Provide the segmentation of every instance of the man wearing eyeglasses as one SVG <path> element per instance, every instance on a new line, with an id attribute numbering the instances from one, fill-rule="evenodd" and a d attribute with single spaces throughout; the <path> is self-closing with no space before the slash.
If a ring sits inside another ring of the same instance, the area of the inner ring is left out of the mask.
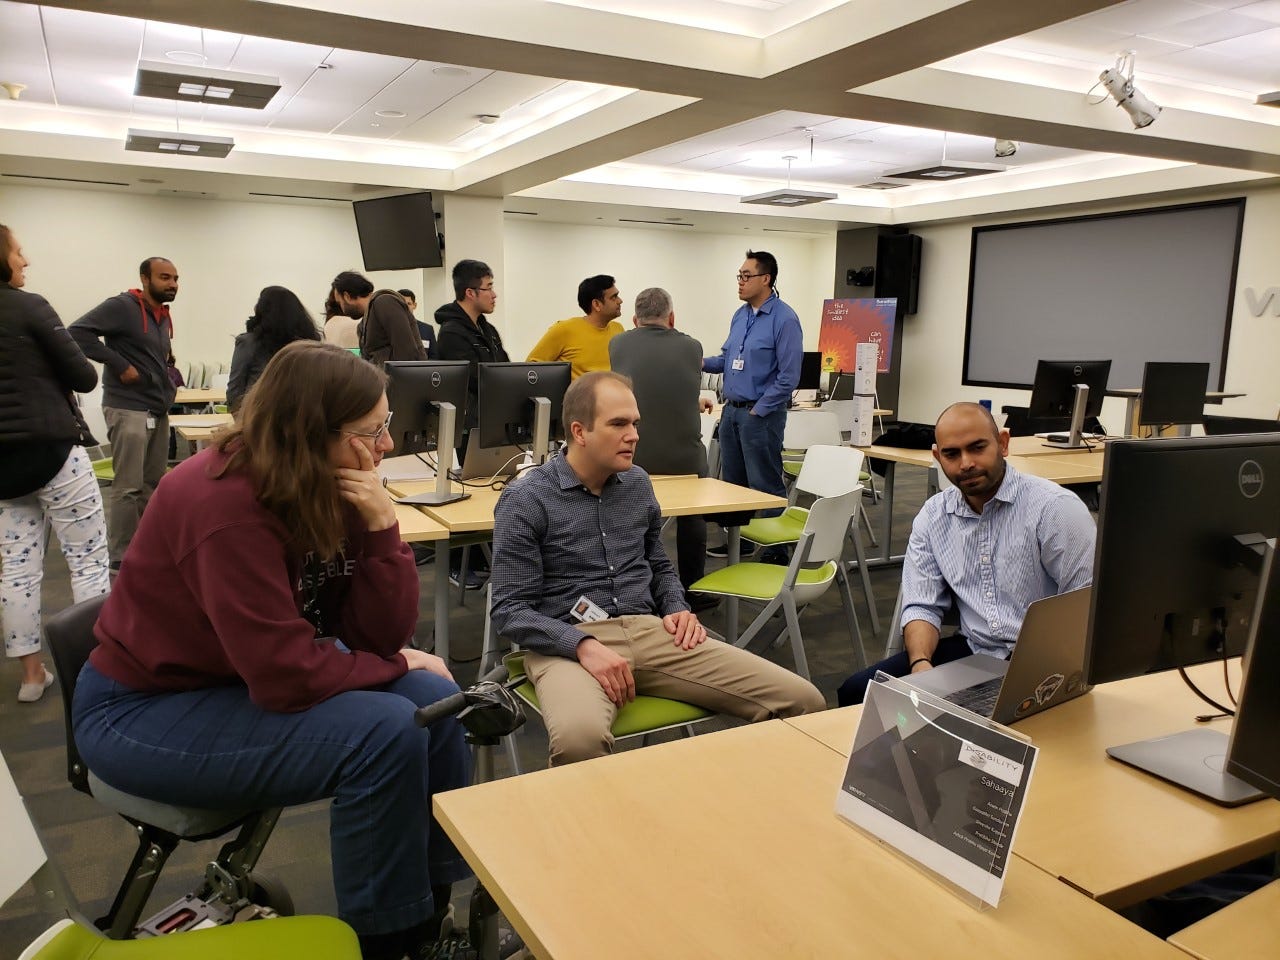
<path id="1" fill-rule="evenodd" d="M 796 312 L 779 298 L 776 287 L 778 272 L 776 257 L 766 251 L 749 251 L 737 275 L 738 297 L 743 303 L 732 317 L 729 333 L 719 355 L 703 358 L 703 371 L 723 374 L 722 391 L 725 400 L 719 428 L 722 478 L 729 482 L 780 496 L 785 495 L 781 453 L 788 403 L 798 382 L 803 349 L 801 328 Z M 767 550 L 762 561 L 786 563 L 785 548 L 771 556 Z M 709 548 L 708 555 L 724 557 L 727 552 L 724 546 Z M 760 511 L 762 516 L 778 515 L 780 510 Z"/>
<path id="2" fill-rule="evenodd" d="M 467 407 L 463 425 L 468 431 L 478 425 L 478 364 L 482 362 L 508 362 L 509 358 L 497 329 L 485 318 L 496 309 L 497 298 L 492 271 L 488 265 L 478 260 L 464 259 L 455 264 L 452 271 L 452 279 L 456 300 L 439 307 L 434 314 L 438 329 L 436 344 L 438 358 L 442 360 L 467 360 L 470 365 Z M 451 550 L 452 579 L 456 584 L 465 580 L 467 590 L 483 587 L 486 571 L 474 570 L 463 572 L 461 568 L 461 548 Z M 460 463 L 464 452 L 457 451 Z"/>

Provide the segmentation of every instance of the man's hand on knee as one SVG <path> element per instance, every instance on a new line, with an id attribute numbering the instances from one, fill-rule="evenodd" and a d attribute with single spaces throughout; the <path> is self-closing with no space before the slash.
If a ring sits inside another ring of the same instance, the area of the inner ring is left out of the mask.
<path id="1" fill-rule="evenodd" d="M 663 626 L 673 637 L 675 644 L 685 650 L 690 650 L 707 640 L 706 628 L 700 623 L 696 615 L 689 611 L 681 611 L 677 613 L 668 615 L 663 618 Z"/>
<path id="2" fill-rule="evenodd" d="M 620 707 L 633 700 L 636 696 L 635 683 L 631 669 L 626 659 L 609 649 L 594 637 L 586 637 L 578 645 L 576 651 L 578 661 L 600 684 L 613 703 Z"/>

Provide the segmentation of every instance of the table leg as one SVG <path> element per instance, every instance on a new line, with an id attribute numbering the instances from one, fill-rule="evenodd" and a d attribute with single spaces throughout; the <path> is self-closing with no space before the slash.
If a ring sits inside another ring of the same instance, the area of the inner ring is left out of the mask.
<path id="1" fill-rule="evenodd" d="M 450 605 L 449 558 L 449 540 L 438 540 L 435 545 L 436 550 L 434 562 L 436 574 L 434 604 L 434 633 L 435 653 L 447 663 L 449 659 L 449 626 L 448 617 Z"/>
<path id="2" fill-rule="evenodd" d="M 868 559 L 867 566 L 872 569 L 880 567 L 901 565 L 905 555 L 893 555 L 891 550 L 895 489 L 896 461 L 885 460 L 886 467 L 882 487 L 882 508 L 884 512 L 881 521 L 880 554 Z"/>
<path id="3" fill-rule="evenodd" d="M 733 644 L 737 641 L 738 629 L 739 599 L 735 597 L 727 597 L 726 602 L 726 642 Z M 726 562 L 730 566 L 739 562 L 740 558 L 740 527 L 736 526 L 725 527 L 727 553 Z"/>

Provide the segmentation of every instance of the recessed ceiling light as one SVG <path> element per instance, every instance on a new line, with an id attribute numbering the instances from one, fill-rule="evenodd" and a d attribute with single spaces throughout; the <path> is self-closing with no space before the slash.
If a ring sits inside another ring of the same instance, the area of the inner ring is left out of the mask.
<path id="1" fill-rule="evenodd" d="M 462 67 L 450 65 L 439 65 L 431 69 L 434 75 L 445 77 L 464 77 L 470 75 L 470 70 Z"/>
<path id="2" fill-rule="evenodd" d="M 390 119 L 397 119 L 406 117 L 406 113 L 404 111 L 389 109 L 375 111 L 375 115 L 381 118 Z"/>
<path id="3" fill-rule="evenodd" d="M 499 118 L 499 115 L 493 114 L 480 114 L 475 118 L 482 124 L 493 124 L 497 122 Z"/>
<path id="4" fill-rule="evenodd" d="M 207 59 L 202 53 L 193 51 L 174 50 L 165 52 L 165 58 L 176 63 L 203 65 Z"/>

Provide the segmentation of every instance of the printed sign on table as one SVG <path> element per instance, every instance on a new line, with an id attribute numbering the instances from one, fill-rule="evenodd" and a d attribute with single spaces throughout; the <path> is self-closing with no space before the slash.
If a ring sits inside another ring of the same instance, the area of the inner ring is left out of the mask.
<path id="1" fill-rule="evenodd" d="M 819 338 L 819 349 L 822 354 L 822 371 L 827 372 L 837 371 L 852 372 L 855 368 L 857 343 L 876 342 L 879 347 L 879 361 L 877 373 L 889 373 L 897 305 L 897 298 L 863 298 L 858 299 L 829 299 L 824 302 Z"/>

